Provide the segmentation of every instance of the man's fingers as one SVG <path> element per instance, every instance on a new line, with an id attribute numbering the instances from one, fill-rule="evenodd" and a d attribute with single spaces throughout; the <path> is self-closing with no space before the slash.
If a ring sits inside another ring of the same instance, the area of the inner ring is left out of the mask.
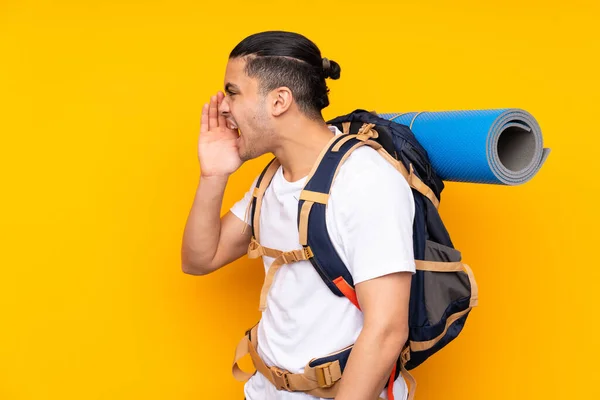
<path id="1" fill-rule="evenodd" d="M 208 132 L 209 128 L 208 123 L 209 118 L 208 117 L 208 104 L 204 104 L 202 109 L 201 124 L 201 128 L 199 132 L 204 133 Z"/>
<path id="2" fill-rule="evenodd" d="M 219 126 L 218 123 L 218 113 L 217 98 L 216 96 L 212 96 L 210 101 L 209 110 L 209 130 L 213 130 L 215 129 Z"/>
<path id="3" fill-rule="evenodd" d="M 221 113 L 221 105 L 224 98 L 224 95 L 220 90 L 217 94 L 217 101 L 218 109 L 217 107 L 218 115 L 218 121 L 219 127 L 224 128 L 228 127 L 227 126 L 226 119 Z"/>

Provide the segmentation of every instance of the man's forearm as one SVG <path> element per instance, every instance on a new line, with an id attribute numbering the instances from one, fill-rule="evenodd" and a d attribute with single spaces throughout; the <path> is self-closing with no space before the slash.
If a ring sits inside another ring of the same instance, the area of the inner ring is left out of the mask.
<path id="1" fill-rule="evenodd" d="M 355 343 L 342 377 L 339 390 L 335 400 L 377 400 L 383 389 L 399 356 L 407 337 L 405 333 L 400 331 L 382 329 L 378 327 L 370 329 L 365 326 Z"/>
<path id="2" fill-rule="evenodd" d="M 201 177 L 192 207 L 187 220 L 184 232 L 182 250 L 182 263 L 186 272 L 194 274 L 200 274 L 203 272 L 202 267 L 207 265 L 213 259 L 217 249 L 220 235 L 221 222 L 220 216 L 223 198 L 228 178 L 226 177 L 213 177 L 207 178 Z"/>

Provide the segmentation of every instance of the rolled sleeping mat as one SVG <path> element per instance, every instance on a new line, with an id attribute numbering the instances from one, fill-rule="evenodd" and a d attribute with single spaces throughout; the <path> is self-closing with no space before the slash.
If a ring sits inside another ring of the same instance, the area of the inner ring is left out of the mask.
<path id="1" fill-rule="evenodd" d="M 380 117 L 409 126 L 417 139 L 426 150 L 433 168 L 441 180 L 462 182 L 517 185 L 527 182 L 537 173 L 549 155 L 550 148 L 543 148 L 543 141 L 540 127 L 532 115 L 522 109 L 491 109 L 485 110 L 447 111 L 437 112 L 378 113 Z"/>

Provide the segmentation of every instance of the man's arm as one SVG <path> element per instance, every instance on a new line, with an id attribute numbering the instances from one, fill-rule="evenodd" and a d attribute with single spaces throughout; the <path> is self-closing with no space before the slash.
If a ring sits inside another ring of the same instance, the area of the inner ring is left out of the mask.
<path id="1" fill-rule="evenodd" d="M 390 376 L 393 367 L 408 337 L 408 309 L 412 272 L 398 272 L 356 284 L 357 297 L 364 315 L 364 325 L 351 353 L 342 378 L 336 400 L 374 400 L 378 398 Z"/>
<path id="2" fill-rule="evenodd" d="M 250 228 L 243 233 L 245 222 L 241 220 L 230 211 L 221 218 L 220 213 L 227 178 L 220 177 L 208 178 L 202 177 L 185 227 L 181 252 L 182 268 L 184 273 L 194 275 L 204 275 L 212 272 L 236 260 L 246 253 L 250 241 L 251 233 Z"/>
<path id="3" fill-rule="evenodd" d="M 223 196 L 229 176 L 242 165 L 237 146 L 238 131 L 227 127 L 226 119 L 219 110 L 224 100 L 224 94 L 220 92 L 211 98 L 210 103 L 204 105 L 202 112 L 200 135 L 198 143 L 198 154 L 200 163 L 201 175 L 192 208 L 187 220 L 182 242 L 181 257 L 183 272 L 194 275 L 203 275 L 214 271 L 242 256 L 245 252 L 250 241 L 250 232 L 242 233 L 244 222 L 230 212 L 220 219 Z"/>
<path id="4" fill-rule="evenodd" d="M 413 227 L 415 212 L 414 200 L 410 186 L 401 174 L 370 148 L 365 147 L 361 157 L 348 158 L 345 175 L 339 174 L 338 179 L 352 179 L 352 183 L 340 187 L 339 198 L 332 189 L 330 201 L 338 204 L 341 246 L 347 259 L 347 267 L 354 280 L 357 298 L 364 316 L 362 330 L 357 339 L 345 368 L 336 400 L 377 400 L 408 337 L 408 318 L 411 282 L 415 267 L 413 244 Z M 378 156 L 368 158 L 369 153 Z"/>

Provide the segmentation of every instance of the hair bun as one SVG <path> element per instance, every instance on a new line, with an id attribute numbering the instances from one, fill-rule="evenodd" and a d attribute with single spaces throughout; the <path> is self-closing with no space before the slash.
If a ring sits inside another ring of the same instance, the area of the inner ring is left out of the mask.
<path id="1" fill-rule="evenodd" d="M 341 70 L 341 68 L 338 63 L 332 60 L 330 60 L 326 58 L 322 58 L 323 68 L 325 78 L 338 79 L 340 78 Z"/>

